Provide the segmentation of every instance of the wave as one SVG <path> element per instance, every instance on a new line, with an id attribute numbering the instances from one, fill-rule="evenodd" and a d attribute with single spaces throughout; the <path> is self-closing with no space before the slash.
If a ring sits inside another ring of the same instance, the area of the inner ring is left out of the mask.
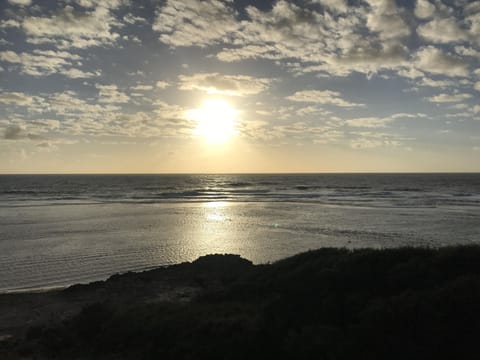
<path id="1" fill-rule="evenodd" d="M 464 206 L 478 206 L 480 197 L 480 176 L 449 175 L 442 178 L 437 175 L 394 175 L 351 175 L 207 175 L 131 176 L 64 176 L 0 177 L 0 207 L 54 204 L 117 203 L 133 203 L 184 202 L 213 201 L 250 202 L 260 201 L 301 202 L 309 201 L 325 204 L 371 204 L 371 206 Z"/>
<path id="2" fill-rule="evenodd" d="M 249 182 L 231 182 L 226 184 L 226 185 L 232 187 L 249 187 L 254 186 L 254 184 Z"/>

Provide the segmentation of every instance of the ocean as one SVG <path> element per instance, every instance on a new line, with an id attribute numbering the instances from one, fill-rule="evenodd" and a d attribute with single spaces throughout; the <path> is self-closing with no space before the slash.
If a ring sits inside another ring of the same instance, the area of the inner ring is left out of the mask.
<path id="1" fill-rule="evenodd" d="M 375 248 L 406 246 L 426 246 L 433 247 L 480 242 L 480 174 L 243 174 L 193 175 L 0 175 L 0 292 L 52 288 L 104 279 L 115 273 L 140 270 L 192 260 L 209 253 L 236 253 L 257 263 L 271 262 L 303 251 L 324 247 Z"/>

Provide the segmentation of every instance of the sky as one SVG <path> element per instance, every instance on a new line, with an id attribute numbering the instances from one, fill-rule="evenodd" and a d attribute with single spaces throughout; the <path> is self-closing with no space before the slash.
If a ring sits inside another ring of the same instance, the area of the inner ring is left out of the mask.
<path id="1" fill-rule="evenodd" d="M 301 0 L 297 1 L 199 0 L 75 0 L 51 1 L 29 0 L 0 0 L 0 173 L 117 173 L 404 172 L 479 172 L 480 166 L 480 0 Z"/>

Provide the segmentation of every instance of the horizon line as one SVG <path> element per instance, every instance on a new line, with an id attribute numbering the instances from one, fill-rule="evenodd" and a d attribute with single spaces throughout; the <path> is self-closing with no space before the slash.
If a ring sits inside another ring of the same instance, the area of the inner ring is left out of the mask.
<path id="1" fill-rule="evenodd" d="M 95 172 L 37 172 L 39 173 L 31 172 L 24 172 L 0 173 L 0 176 L 11 175 L 22 175 L 26 176 L 31 175 L 314 175 L 337 174 L 418 174 L 480 174 L 480 171 L 348 171 L 330 171 L 318 172 L 314 171 L 310 172 L 306 171 L 300 171 L 296 172 L 150 172 L 152 173 L 144 172 L 134 172 L 130 173 L 114 172 L 109 173 Z"/>

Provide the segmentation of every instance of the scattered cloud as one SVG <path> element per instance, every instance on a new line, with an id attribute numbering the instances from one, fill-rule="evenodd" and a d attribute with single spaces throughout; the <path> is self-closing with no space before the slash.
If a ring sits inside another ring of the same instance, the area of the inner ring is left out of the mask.
<path id="1" fill-rule="evenodd" d="M 86 78 L 98 76 L 98 73 L 96 73 L 85 71 L 72 67 L 75 61 L 79 61 L 82 57 L 65 51 L 43 50 L 36 49 L 31 53 L 21 52 L 23 53 L 17 53 L 12 50 L 0 52 L 0 60 L 12 64 L 18 65 L 20 68 L 22 73 L 33 76 L 46 76 L 54 74 L 62 74 L 70 78 Z"/>
<path id="2" fill-rule="evenodd" d="M 198 100 L 209 95 L 238 97 L 233 102 L 242 115 L 238 123 L 240 135 L 249 141 L 262 141 L 281 146 L 277 140 L 288 143 L 290 137 L 295 143 L 331 144 L 364 149 L 384 146 L 397 147 L 409 140 L 404 134 L 426 138 L 430 134 L 440 134 L 438 126 L 462 121 L 462 128 L 451 127 L 446 135 L 452 144 L 464 135 L 461 131 L 476 131 L 480 112 L 477 95 L 480 90 L 480 1 L 452 0 L 416 0 L 411 2 L 394 0 L 314 0 L 259 2 L 237 2 L 230 0 L 172 0 L 145 2 L 140 6 L 128 0 L 68 0 L 49 4 L 28 0 L 7 0 L 0 18 L 1 39 L 0 70 L 3 79 L 0 95 L 0 137 L 10 146 L 28 146 L 47 151 L 60 146 L 60 139 L 91 141 L 91 137 L 188 138 L 194 125 L 186 116 L 186 111 Z M 121 143 L 126 139 L 112 139 L 104 143 Z M 386 106 L 395 114 L 384 116 Z"/>
<path id="3" fill-rule="evenodd" d="M 321 4 L 327 8 L 336 12 L 342 13 L 346 12 L 348 8 L 348 4 L 347 0 L 318 0 L 314 1 L 317 2 Z"/>
<path id="4" fill-rule="evenodd" d="M 123 20 L 127 23 L 132 25 L 135 24 L 146 24 L 148 23 L 146 19 L 142 17 L 136 16 L 130 13 L 129 13 L 123 17 Z"/>
<path id="5" fill-rule="evenodd" d="M 386 127 L 386 125 L 396 120 L 401 119 L 411 119 L 424 118 L 428 115 L 421 113 L 414 113 L 416 114 L 408 113 L 398 113 L 385 117 L 365 117 L 349 119 L 344 122 L 349 126 L 354 127 L 379 128 Z"/>
<path id="6" fill-rule="evenodd" d="M 179 88 L 181 90 L 200 90 L 212 94 L 216 94 L 232 96 L 244 96 L 257 94 L 267 89 L 272 80 L 265 78 L 257 78 L 245 75 L 226 75 L 218 73 L 198 73 L 200 74 L 188 75 L 180 75 L 179 78 L 180 83 Z"/>
<path id="7" fill-rule="evenodd" d="M 4 139 L 9 140 L 15 140 L 20 139 L 26 137 L 26 135 L 24 135 L 24 129 L 23 129 L 19 126 L 10 126 L 6 128 L 4 132 Z"/>
<path id="8" fill-rule="evenodd" d="M 457 46 L 456 45 L 455 50 L 459 55 L 477 58 L 478 59 L 480 59 L 480 51 L 476 50 L 473 47 Z"/>
<path id="9" fill-rule="evenodd" d="M 446 103 L 459 102 L 467 100 L 473 97 L 471 96 L 473 95 L 466 93 L 450 94 L 446 94 L 445 93 L 437 95 L 427 98 L 428 101 L 438 103 Z"/>
<path id="10" fill-rule="evenodd" d="M 43 138 L 39 135 L 33 134 L 28 132 L 22 127 L 18 125 L 12 125 L 5 128 L 3 138 L 6 140 L 20 140 L 22 139 L 39 140 Z"/>
<path id="11" fill-rule="evenodd" d="M 452 86 L 455 86 L 456 83 L 450 80 L 434 80 L 430 78 L 425 77 L 415 84 L 418 86 L 426 87 L 439 88 L 444 88 Z"/>
<path id="12" fill-rule="evenodd" d="M 367 25 L 371 31 L 379 34 L 380 39 L 385 40 L 389 40 L 407 37 L 410 35 L 411 31 L 407 23 L 403 19 L 395 1 L 387 0 L 366 0 L 370 6 L 371 11 L 367 15 Z"/>
<path id="13" fill-rule="evenodd" d="M 460 28 L 455 18 L 450 17 L 446 18 L 435 18 L 427 23 L 419 26 L 417 30 L 417 33 L 426 40 L 430 42 L 437 43 L 441 43 L 462 42 L 468 40 L 469 36 L 466 30 Z"/>
<path id="14" fill-rule="evenodd" d="M 26 6 L 31 5 L 32 1 L 33 0 L 8 0 L 9 3 L 15 5 Z"/>
<path id="15" fill-rule="evenodd" d="M 366 117 L 364 118 L 358 118 L 350 119 L 346 121 L 346 124 L 353 127 L 361 127 L 372 128 L 385 127 L 387 123 L 392 121 L 394 119 L 390 118 L 384 118 L 370 117 Z"/>
<path id="16" fill-rule="evenodd" d="M 425 76 L 423 72 L 418 70 L 413 67 L 409 67 L 411 68 L 406 68 L 398 70 L 397 74 L 405 78 L 414 79 Z"/>
<path id="17" fill-rule="evenodd" d="M 461 110 L 465 109 L 469 107 L 467 104 L 461 103 L 463 104 L 453 104 L 449 106 L 449 108 L 459 110 Z"/>
<path id="18" fill-rule="evenodd" d="M 0 103 L 11 104 L 13 104 L 23 106 L 31 104 L 34 102 L 34 98 L 23 93 L 17 92 L 3 92 L 1 93 L 0 94 Z"/>
<path id="19" fill-rule="evenodd" d="M 340 93 L 335 91 L 327 90 L 304 90 L 293 93 L 294 94 L 287 97 L 288 100 L 299 102 L 313 103 L 324 104 L 329 104 L 341 107 L 362 107 L 366 105 L 360 104 L 347 101 L 342 98 Z"/>
<path id="20" fill-rule="evenodd" d="M 441 49 L 433 46 L 427 46 L 422 48 L 416 53 L 415 66 L 422 71 L 437 74 L 454 77 L 461 76 L 468 76 L 469 72 L 468 67 L 468 63 L 458 56 L 448 53 L 443 52 Z"/>
<path id="21" fill-rule="evenodd" d="M 0 29 L 15 28 L 19 28 L 21 25 L 22 24 L 18 21 L 12 19 L 9 19 L 5 20 L 1 20 L 0 23 Z"/>
<path id="22" fill-rule="evenodd" d="M 99 72 L 94 73 L 90 72 L 86 72 L 78 69 L 72 68 L 68 69 L 62 69 L 59 73 L 73 79 L 94 77 L 99 75 Z"/>
<path id="23" fill-rule="evenodd" d="M 89 7 L 94 6 L 93 10 L 79 11 L 69 4 L 60 9 L 50 17 L 44 16 L 33 16 L 25 17 L 22 22 L 22 27 L 28 37 L 27 41 L 35 44 L 42 43 L 51 43 L 56 44 L 58 48 L 85 48 L 93 46 L 112 45 L 119 36 L 112 28 L 116 26 L 119 28 L 120 24 L 111 13 L 109 8 L 105 6 L 95 6 L 94 2 L 85 1 L 87 2 L 80 2 L 81 5 Z"/>
<path id="24" fill-rule="evenodd" d="M 387 136 L 383 138 L 378 138 L 376 137 L 372 138 L 368 138 L 365 134 L 361 134 L 362 137 L 355 139 L 351 141 L 350 146 L 354 149 L 372 149 L 380 147 L 397 147 L 401 145 L 400 141 L 392 139 L 392 138 Z"/>
<path id="25" fill-rule="evenodd" d="M 206 46 L 221 42 L 232 33 L 239 29 L 239 23 L 236 19 L 236 14 L 232 7 L 226 2 L 218 0 L 203 1 L 193 0 L 168 0 L 165 5 L 161 6 L 158 14 L 153 25 L 153 30 L 160 33 L 160 40 L 164 43 L 174 46 Z"/>
<path id="26" fill-rule="evenodd" d="M 131 89 L 135 91 L 149 91 L 153 89 L 153 86 L 151 85 L 137 85 L 131 88 Z"/>
<path id="27" fill-rule="evenodd" d="M 434 5 L 428 0 L 417 0 L 415 5 L 415 9 L 414 12 L 416 16 L 417 17 L 421 19 L 426 19 L 430 18 L 434 15 L 435 11 L 436 10 Z"/>
<path id="28" fill-rule="evenodd" d="M 161 88 L 159 89 L 164 89 L 170 86 L 171 85 L 167 82 L 163 81 L 157 81 L 156 83 L 156 87 Z"/>
<path id="29" fill-rule="evenodd" d="M 115 85 L 103 85 L 95 84 L 96 88 L 99 89 L 99 103 L 126 103 L 131 99 L 124 92 L 118 91 L 118 87 Z"/>

